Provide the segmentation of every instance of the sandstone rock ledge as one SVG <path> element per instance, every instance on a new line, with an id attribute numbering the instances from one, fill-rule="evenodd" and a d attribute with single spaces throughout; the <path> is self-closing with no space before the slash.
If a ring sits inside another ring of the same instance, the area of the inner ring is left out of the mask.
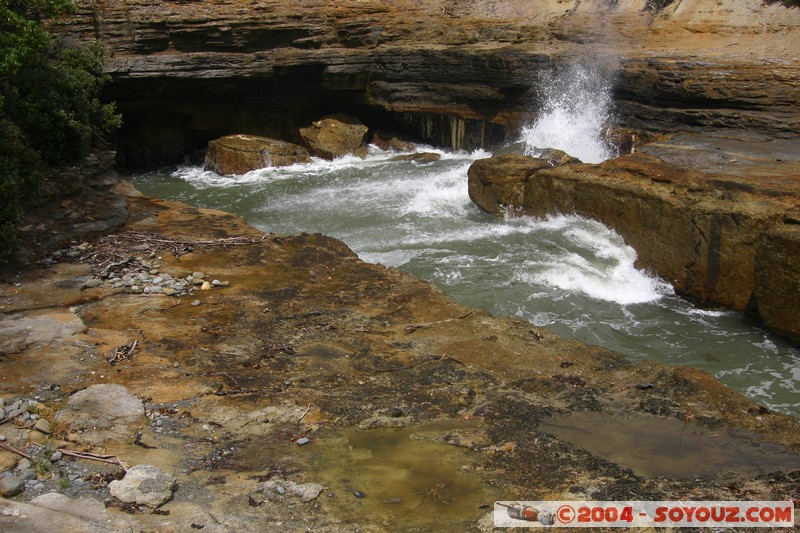
<path id="1" fill-rule="evenodd" d="M 644 423 L 713 431 L 746 430 L 765 447 L 771 442 L 788 446 L 788 465 L 800 465 L 800 423 L 794 418 L 766 411 L 701 371 L 647 362 L 635 365 L 613 352 L 558 338 L 527 323 L 458 306 L 430 285 L 398 271 L 360 261 L 343 243 L 321 235 L 278 236 L 259 232 L 232 215 L 144 197 L 121 185 L 117 193 L 127 192 L 128 222 L 115 233 L 81 244 L 81 253 L 23 273 L 0 287 L 1 323 L 21 315 L 63 310 L 79 317 L 87 327 L 63 338 L 35 342 L 0 356 L 0 399 L 36 397 L 37 415 L 49 419 L 74 393 L 97 383 L 120 384 L 145 403 L 145 415 L 99 448 L 83 432 L 56 423 L 48 436 L 16 422 L 0 423 L 6 444 L 35 453 L 31 440 L 47 448 L 77 449 L 115 455 L 130 466 L 147 464 L 177 476 L 177 491 L 157 512 L 112 502 L 107 475 L 94 463 L 80 462 L 82 484 L 59 481 L 77 465 L 54 455 L 47 476 L 11 500 L 0 499 L 0 529 L 10 532 L 35 530 L 40 524 L 83 521 L 83 530 L 239 531 L 326 530 L 395 531 L 399 529 L 491 531 L 491 502 L 500 499 L 679 499 L 691 494 L 704 499 L 784 499 L 798 493 L 798 477 L 766 463 L 756 472 L 727 464 L 705 477 L 653 474 L 626 461 L 642 451 L 620 447 L 613 456 L 598 455 L 545 429 L 552 416 L 580 411 L 614 421 L 602 426 L 628 434 Z M 362 463 L 383 448 L 350 442 L 353 431 L 397 427 L 411 432 L 428 423 L 438 424 L 401 443 L 405 446 L 430 446 L 442 457 L 421 455 L 418 471 L 380 470 L 381 485 L 364 485 Z M 101 275 L 102 284 L 87 289 L 86 280 L 95 274 L 121 275 L 125 260 L 141 263 L 159 275 L 230 280 L 186 296 L 130 293 Z M 412 495 L 419 474 L 458 452 L 446 507 Z M 86 518 L 62 502 L 55 512 L 33 497 L 47 489 L 73 497 L 109 498 L 107 511 Z M 19 456 L 0 448 L 0 469 L 14 469 Z M 381 489 L 411 492 L 409 499 L 381 496 Z M 340 461 L 351 465 L 346 475 L 327 470 Z M 111 358 L 123 346 L 125 357 Z M 670 458 L 653 455 L 655 463 Z"/>
<path id="2" fill-rule="evenodd" d="M 702 302 L 718 303 L 759 318 L 771 329 L 796 339 L 800 338 L 800 272 L 794 267 L 800 258 L 797 252 L 800 241 L 800 185 L 793 176 L 754 176 L 698 172 L 665 163 L 652 155 L 633 154 L 596 165 L 567 164 L 554 167 L 544 160 L 517 155 L 503 155 L 475 162 L 469 172 L 470 197 L 486 211 L 498 216 L 507 212 L 543 216 L 556 213 L 574 213 L 598 220 L 616 230 L 637 251 L 639 267 L 651 270 L 671 283 L 681 292 Z"/>

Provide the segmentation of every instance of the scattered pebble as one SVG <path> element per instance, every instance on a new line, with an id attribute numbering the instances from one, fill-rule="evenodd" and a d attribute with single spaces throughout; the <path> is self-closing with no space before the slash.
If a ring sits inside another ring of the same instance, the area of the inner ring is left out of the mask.
<path id="1" fill-rule="evenodd" d="M 310 439 L 306 437 L 303 437 L 298 439 L 297 438 L 296 443 L 297 445 L 302 446 L 308 444 L 310 441 Z"/>
<path id="2" fill-rule="evenodd" d="M 201 302 L 200 300 L 193 300 L 190 305 L 193 306 L 198 306 L 202 303 Z"/>
<path id="3" fill-rule="evenodd" d="M 359 490 L 353 490 L 352 493 L 355 497 L 360 498 L 365 498 L 366 496 L 366 494 Z"/>

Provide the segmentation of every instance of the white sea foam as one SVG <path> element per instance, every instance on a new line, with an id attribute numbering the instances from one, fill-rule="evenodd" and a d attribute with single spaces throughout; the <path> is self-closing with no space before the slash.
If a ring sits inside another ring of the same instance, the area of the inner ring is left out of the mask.
<path id="1" fill-rule="evenodd" d="M 595 64 L 576 64 L 564 71 L 541 80 L 542 106 L 541 113 L 536 121 L 522 130 L 521 140 L 527 145 L 527 152 L 531 155 L 537 155 L 544 149 L 553 148 L 562 150 L 586 163 L 598 163 L 613 157 L 613 150 L 603 141 L 603 131 L 609 124 L 611 118 L 612 98 L 612 76 L 605 62 L 601 61 Z"/>

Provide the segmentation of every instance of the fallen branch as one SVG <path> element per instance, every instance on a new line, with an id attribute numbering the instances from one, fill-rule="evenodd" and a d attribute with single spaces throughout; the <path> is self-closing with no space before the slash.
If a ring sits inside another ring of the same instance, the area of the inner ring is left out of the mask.
<path id="1" fill-rule="evenodd" d="M 83 459 L 92 460 L 106 463 L 115 464 L 121 468 L 127 473 L 129 467 L 118 458 L 118 457 L 110 455 L 102 455 L 85 452 L 78 452 L 65 449 L 58 449 L 58 451 L 65 455 Z"/>
<path id="2" fill-rule="evenodd" d="M 10 445 L 3 441 L 0 441 L 0 448 L 3 448 L 11 452 L 19 455 L 31 461 L 34 461 L 34 458 L 25 452 L 14 447 Z"/>
<path id="3" fill-rule="evenodd" d="M 200 246 L 210 247 L 219 246 L 223 247 L 232 246 L 238 246 L 254 244 L 261 242 L 266 238 L 266 235 L 259 238 L 239 237 L 233 237 L 208 240 L 188 240 L 172 239 L 156 235 L 130 232 L 132 233 L 128 233 L 118 234 L 118 237 L 131 241 L 143 242 L 160 244 L 170 248 L 177 257 L 191 252 L 193 247 Z"/>
<path id="4" fill-rule="evenodd" d="M 117 456 L 96 454 L 88 452 L 75 451 L 61 448 L 56 450 L 64 455 L 82 459 L 97 461 L 117 465 L 126 473 L 128 472 L 129 466 L 120 460 Z M 33 445 L 39 448 L 44 448 L 40 445 L 34 443 Z"/>
<path id="5" fill-rule="evenodd" d="M 303 420 L 304 417 L 310 412 L 312 405 L 313 404 L 309 403 L 308 406 L 305 411 L 298 420 L 298 422 Z"/>
<path id="6" fill-rule="evenodd" d="M 438 321 L 423 323 L 407 326 L 405 329 L 406 334 L 411 333 L 420 329 L 432 327 L 432 326 L 464 319 L 467 318 L 474 313 L 470 312 L 465 315 L 448 319 Z"/>

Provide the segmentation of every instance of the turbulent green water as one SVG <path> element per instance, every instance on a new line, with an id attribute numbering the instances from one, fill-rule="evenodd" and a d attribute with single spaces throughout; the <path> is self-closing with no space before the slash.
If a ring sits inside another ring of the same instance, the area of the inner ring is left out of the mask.
<path id="1" fill-rule="evenodd" d="M 647 358 L 705 369 L 764 405 L 799 416 L 800 412 L 800 351 L 730 311 L 701 309 L 676 296 L 668 284 L 634 268 L 635 252 L 616 234 L 597 222 L 568 215 L 542 220 L 525 217 L 499 221 L 481 212 L 467 197 L 467 169 L 474 159 L 488 154 L 444 153 L 440 161 L 427 164 L 391 160 L 392 154 L 374 150 L 367 159 L 351 158 L 276 169 L 264 169 L 240 176 L 223 177 L 194 166 L 130 176 L 137 187 L 147 194 L 237 213 L 262 230 L 285 234 L 320 232 L 344 240 L 363 260 L 393 266 L 435 283 L 459 303 L 486 309 L 498 315 L 514 316 L 548 328 L 562 336 L 617 350 L 635 360 Z"/>

